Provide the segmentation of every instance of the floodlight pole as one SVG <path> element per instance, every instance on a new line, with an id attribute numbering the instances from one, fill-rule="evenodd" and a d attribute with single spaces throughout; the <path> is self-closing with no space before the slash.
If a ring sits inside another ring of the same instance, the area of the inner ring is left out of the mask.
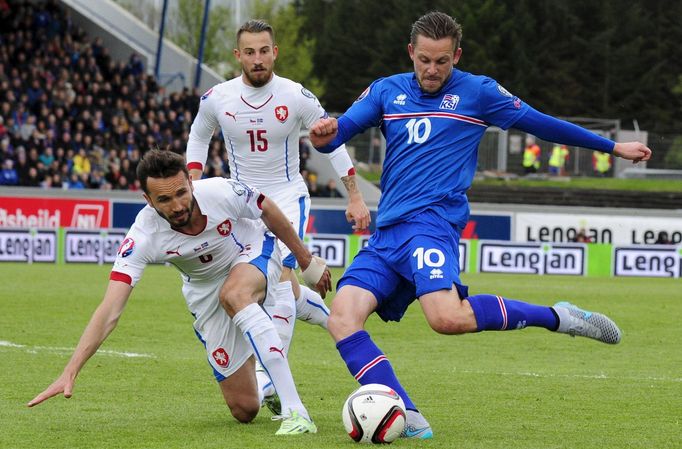
<path id="1" fill-rule="evenodd" d="M 155 77 L 158 83 L 159 82 L 160 76 L 160 70 L 161 58 L 163 42 L 163 37 L 165 29 L 166 16 L 167 14 L 168 0 L 163 0 L 162 14 L 160 24 L 159 35 L 157 47 L 155 66 Z"/>
<path id="2" fill-rule="evenodd" d="M 206 33 L 208 25 L 209 17 L 210 4 L 210 0 L 205 0 L 204 7 L 204 12 L 200 37 L 199 46 L 194 86 L 195 88 L 199 87 L 201 79 L 201 67 L 203 59 L 203 55 L 205 43 Z"/>

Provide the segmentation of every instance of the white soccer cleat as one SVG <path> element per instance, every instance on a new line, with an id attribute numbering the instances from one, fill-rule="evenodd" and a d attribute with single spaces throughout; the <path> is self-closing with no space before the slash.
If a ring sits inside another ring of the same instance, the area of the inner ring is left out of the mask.
<path id="1" fill-rule="evenodd" d="M 620 342 L 622 334 L 617 325 L 609 318 L 602 314 L 581 309 L 574 305 L 567 302 L 557 302 L 553 308 L 559 317 L 559 325 L 557 332 L 564 333 L 574 336 L 581 336 L 591 338 L 609 344 L 616 344 Z"/>
<path id="2" fill-rule="evenodd" d="M 433 432 L 430 425 L 420 412 L 412 410 L 406 410 L 406 422 L 405 427 L 400 436 L 401 438 L 420 439 L 429 439 L 433 438 Z"/>

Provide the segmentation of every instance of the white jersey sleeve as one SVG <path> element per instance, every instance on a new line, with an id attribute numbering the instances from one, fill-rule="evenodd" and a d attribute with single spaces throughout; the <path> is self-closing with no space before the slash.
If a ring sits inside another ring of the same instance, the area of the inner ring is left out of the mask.
<path id="1" fill-rule="evenodd" d="M 301 86 L 301 95 L 299 99 L 300 110 L 302 115 L 302 122 L 306 128 L 310 128 L 318 119 L 328 117 L 327 113 L 321 105 L 319 101 L 313 93 Z M 343 144 L 330 153 L 325 155 L 329 160 L 339 178 L 355 174 L 354 166 L 344 144 Z"/>
<path id="2" fill-rule="evenodd" d="M 143 230 L 136 222 L 129 231 L 120 246 L 110 275 L 110 279 L 127 283 L 133 288 L 139 280 L 147 264 L 155 262 L 153 248 L 154 247 L 153 236 Z"/>
<path id="3" fill-rule="evenodd" d="M 218 125 L 218 121 L 215 112 L 215 96 L 211 96 L 214 88 L 212 88 L 201 96 L 198 112 L 191 126 L 186 152 L 186 162 L 189 169 L 198 169 L 203 170 L 207 160 L 209 144 L 215 130 Z"/>

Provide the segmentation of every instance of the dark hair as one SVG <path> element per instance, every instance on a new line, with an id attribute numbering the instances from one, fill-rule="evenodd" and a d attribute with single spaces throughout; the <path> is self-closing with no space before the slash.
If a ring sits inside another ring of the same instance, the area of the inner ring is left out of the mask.
<path id="1" fill-rule="evenodd" d="M 450 16 L 444 13 L 437 11 L 431 11 L 419 18 L 412 26 L 410 38 L 410 43 L 414 46 L 419 35 L 435 40 L 439 40 L 449 37 L 453 39 L 455 45 L 455 49 L 459 48 L 462 37 L 462 28 L 460 24 Z"/>
<path id="2" fill-rule="evenodd" d="M 139 163 L 136 170 L 137 177 L 144 192 L 148 194 L 147 185 L 147 180 L 149 177 L 156 178 L 167 178 L 175 176 L 182 170 L 189 178 L 189 173 L 184 158 L 178 154 L 168 150 L 152 149 L 144 154 Z"/>
<path id="3" fill-rule="evenodd" d="M 244 32 L 252 33 L 269 32 L 274 45 L 274 31 L 273 27 L 262 19 L 253 19 L 246 22 L 241 26 L 237 32 L 236 37 L 237 46 L 239 45 L 239 41 L 240 37 Z"/>

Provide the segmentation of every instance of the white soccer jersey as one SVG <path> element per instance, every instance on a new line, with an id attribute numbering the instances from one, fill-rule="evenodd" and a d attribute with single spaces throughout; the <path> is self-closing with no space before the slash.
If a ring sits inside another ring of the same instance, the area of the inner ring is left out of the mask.
<path id="1" fill-rule="evenodd" d="M 273 79 L 264 86 L 255 88 L 244 83 L 241 76 L 215 86 L 201 97 L 199 111 L 192 125 L 186 153 L 188 167 L 202 169 L 206 162 L 209 143 L 215 129 L 219 126 L 223 134 L 228 155 L 231 177 L 256 187 L 269 196 L 283 189 L 292 190 L 304 195 L 309 194 L 299 171 L 299 138 L 301 128 L 308 128 L 317 120 L 327 115 L 315 96 L 300 84 L 273 74 Z M 340 177 L 350 175 L 353 165 L 343 145 L 334 151 L 341 153 L 341 157 L 332 157 L 335 168 Z"/>
<path id="2" fill-rule="evenodd" d="M 194 196 L 198 206 L 206 219 L 205 229 L 197 235 L 189 235 L 176 231 L 149 205 L 139 212 L 118 253 L 112 269 L 112 279 L 121 280 L 133 286 L 138 282 L 146 265 L 150 263 L 171 263 L 180 271 L 186 284 L 204 283 L 224 279 L 233 264 L 241 260 L 248 262 L 255 256 L 261 256 L 266 259 L 272 255 L 276 241 L 261 221 L 256 221 L 261 215 L 260 203 L 263 197 L 257 190 L 239 182 L 222 178 L 212 178 L 194 182 Z"/>

